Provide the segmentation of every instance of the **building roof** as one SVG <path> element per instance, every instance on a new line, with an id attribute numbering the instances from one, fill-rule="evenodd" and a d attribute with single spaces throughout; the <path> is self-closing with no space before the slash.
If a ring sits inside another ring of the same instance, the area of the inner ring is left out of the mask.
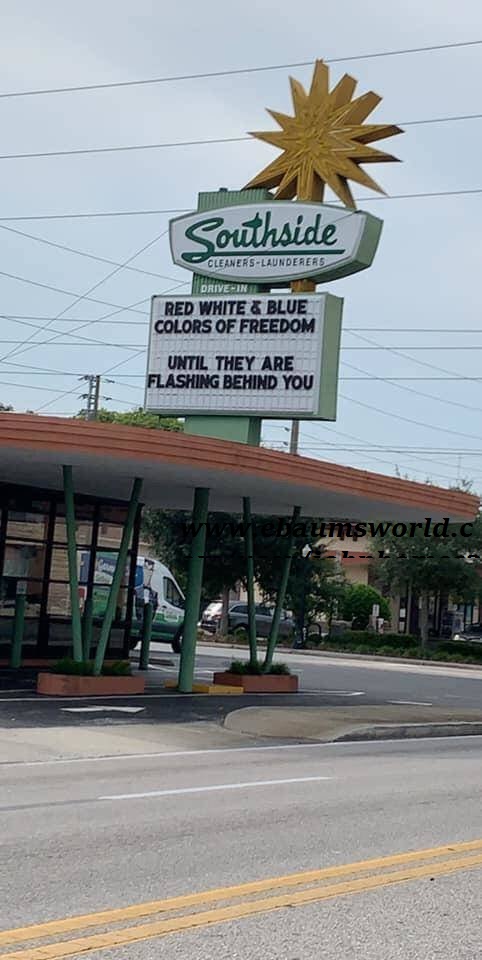
<path id="1" fill-rule="evenodd" d="M 210 509 L 214 511 L 241 512 L 243 496 L 251 496 L 253 513 L 284 516 L 291 512 L 293 505 L 299 505 L 305 517 L 350 517 L 361 520 L 383 519 L 397 521 L 417 521 L 428 516 L 435 520 L 446 516 L 455 521 L 472 519 L 478 512 L 479 502 L 477 496 L 316 460 L 237 443 L 167 431 L 25 414 L 0 413 L 0 481 L 57 489 L 62 487 L 62 464 L 72 464 L 76 492 L 127 500 L 135 476 L 143 478 L 142 502 L 154 507 L 190 509 L 195 486 L 211 488 Z"/>

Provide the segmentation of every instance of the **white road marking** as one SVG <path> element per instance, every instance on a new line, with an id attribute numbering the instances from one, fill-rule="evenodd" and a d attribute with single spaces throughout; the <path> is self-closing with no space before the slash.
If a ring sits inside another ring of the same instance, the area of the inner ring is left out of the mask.
<path id="1" fill-rule="evenodd" d="M 362 696 L 366 695 L 364 691 L 354 691 L 332 690 L 324 690 L 319 692 L 323 695 L 334 695 L 344 697 L 355 697 Z"/>
<path id="2" fill-rule="evenodd" d="M 169 789 L 164 790 L 125 794 L 100 796 L 98 800 L 121 800 L 140 799 L 152 797 L 156 797 L 180 795 L 228 790 L 236 790 L 256 787 L 275 786 L 332 780 L 333 777 L 315 776 L 313 777 L 294 778 L 260 781 L 256 781 L 233 783 L 210 785 L 192 787 Z"/>
<path id="3" fill-rule="evenodd" d="M 387 703 L 395 705 L 412 705 L 427 706 L 431 706 L 434 704 L 431 702 L 412 701 L 408 700 L 388 700 Z"/>
<path id="4" fill-rule="evenodd" d="M 63 696 L 65 697 L 42 695 L 25 697 L 0 697 L 0 702 L 10 703 L 11 702 L 34 702 L 39 705 L 45 703 L 72 701 L 98 700 L 100 695 L 84 696 Z M 161 699 L 159 698 L 172 699 L 177 698 L 185 700 L 188 695 L 194 698 L 209 697 L 209 694 L 187 694 L 165 692 L 163 688 L 163 692 L 131 695 L 111 695 L 104 698 L 110 701 L 132 699 L 140 700 L 147 699 Z M 322 691 L 306 690 L 300 690 L 299 693 L 286 694 L 272 693 L 259 693 L 239 694 L 246 699 L 247 697 L 278 698 L 295 698 L 295 702 L 300 700 L 300 697 L 318 697 L 322 695 Z"/>
<path id="5" fill-rule="evenodd" d="M 108 711 L 111 712 L 113 711 L 127 713 L 136 713 L 144 711 L 146 707 L 122 706 L 114 706 L 106 705 L 104 706 L 91 706 L 73 707 L 61 708 L 61 712 L 85 713 L 102 712 Z"/>
<path id="6" fill-rule="evenodd" d="M 276 751 L 323 749 L 337 747 L 359 747 L 360 744 L 383 748 L 391 744 L 397 744 L 401 743 L 407 746 L 422 742 L 470 740 L 476 739 L 482 741 L 482 735 L 478 734 L 428 737 L 419 737 L 412 739 L 401 738 L 379 741 L 347 741 L 315 742 L 224 748 L 206 748 L 177 751 L 167 751 L 146 753 L 101 755 L 95 756 L 58 758 L 30 761 L 0 761 L 0 767 L 25 767 L 62 764 L 91 763 L 103 763 L 109 761 L 129 760 L 162 759 L 185 757 L 194 757 L 198 755 Z"/>

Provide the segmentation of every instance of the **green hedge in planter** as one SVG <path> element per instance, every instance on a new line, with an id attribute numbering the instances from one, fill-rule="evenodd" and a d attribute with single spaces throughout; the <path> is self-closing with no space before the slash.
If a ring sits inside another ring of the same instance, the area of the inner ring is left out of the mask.
<path id="1" fill-rule="evenodd" d="M 234 660 L 231 664 L 227 671 L 227 672 L 239 675 L 261 675 L 264 673 L 263 668 L 263 664 L 258 661 L 256 665 L 248 663 L 250 661 L 244 661 Z M 290 675 L 290 671 L 287 665 L 283 663 L 274 663 L 267 672 L 269 675 Z"/>
<path id="2" fill-rule="evenodd" d="M 79 662 L 67 657 L 61 659 L 54 664 L 52 671 L 57 674 L 77 676 L 94 676 L 94 661 Z M 109 663 L 103 665 L 101 673 L 102 676 L 131 676 L 131 667 L 129 661 L 121 661 Z"/>

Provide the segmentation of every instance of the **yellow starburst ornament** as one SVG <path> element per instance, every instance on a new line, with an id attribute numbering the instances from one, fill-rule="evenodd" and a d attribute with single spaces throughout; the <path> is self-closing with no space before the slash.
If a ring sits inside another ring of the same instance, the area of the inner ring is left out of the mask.
<path id="1" fill-rule="evenodd" d="M 397 125 L 363 123 L 383 98 L 371 91 L 352 100 L 356 87 L 356 81 L 346 73 L 330 92 L 329 85 L 329 68 L 322 60 L 316 60 L 309 94 L 296 79 L 290 78 L 294 116 L 267 110 L 280 126 L 282 131 L 252 132 L 251 136 L 271 144 L 282 150 L 282 154 L 250 181 L 244 189 L 257 187 L 276 188 L 275 198 L 322 201 L 326 184 L 347 207 L 356 208 L 348 179 L 383 194 L 382 188 L 361 168 L 360 164 L 397 161 L 396 157 L 370 146 L 370 142 L 381 140 L 403 132 Z"/>

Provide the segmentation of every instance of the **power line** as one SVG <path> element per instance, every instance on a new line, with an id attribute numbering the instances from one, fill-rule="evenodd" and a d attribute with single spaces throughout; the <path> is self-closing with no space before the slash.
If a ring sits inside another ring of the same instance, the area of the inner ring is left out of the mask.
<path id="1" fill-rule="evenodd" d="M 434 382 L 471 382 L 478 383 L 482 382 L 482 377 L 468 377 L 464 376 L 456 377 L 381 377 L 374 375 L 366 376 L 340 376 L 338 380 L 346 382 L 370 382 L 382 380 L 389 383 L 397 383 L 401 381 Z M 79 371 L 61 371 L 42 369 L 20 364 L 11 364 L 15 366 L 19 366 L 29 370 L 29 375 L 48 376 L 46 375 L 75 376 L 79 375 Z M 145 380 L 145 373 L 138 374 L 120 374 L 123 380 L 128 378 Z M 102 341 L 83 338 L 90 343 L 104 346 L 109 345 Z M 14 375 L 21 371 L 2 371 L 2 375 Z M 133 349 L 132 345 L 117 344 L 113 346 Z M 139 390 L 143 387 L 122 383 L 134 389 Z M 468 406 L 472 410 L 478 410 L 479 408 Z M 441 398 L 431 396 L 431 399 L 437 400 Z M 82 343 L 69 345 L 83 346 Z M 24 341 L 9 341 L 19 343 Z"/>
<path id="2" fill-rule="evenodd" d="M 103 257 L 91 254 L 90 252 L 84 251 L 62 244 L 10 227 L 0 223 L 0 229 L 1 229 L 45 245 L 58 249 L 102 263 L 117 267 L 123 266 L 119 262 Z M 145 270 L 128 265 L 123 267 L 123 269 L 140 274 L 174 282 L 179 278 L 174 278 L 154 272 Z"/>
<path id="3" fill-rule="evenodd" d="M 215 78 L 289 69 L 313 65 L 314 58 L 307 60 L 270 65 L 262 65 L 251 67 L 229 69 L 221 71 L 216 71 L 130 80 L 94 83 L 49 88 L 33 89 L 0 93 L 0 99 L 13 98 L 81 92 L 158 84 L 164 83 Z M 363 54 L 332 58 L 327 58 L 323 61 L 328 64 L 415 54 L 478 46 L 482 44 L 482 40 L 471 40 L 392 50 L 386 50 Z"/>
<path id="4" fill-rule="evenodd" d="M 360 443 L 362 448 L 359 452 L 365 454 L 365 449 L 371 449 L 383 453 L 391 451 L 383 445 L 366 443 L 358 437 L 325 425 L 319 424 L 323 429 L 331 434 L 354 440 Z M 320 438 L 308 433 L 303 432 L 302 443 L 304 437 L 310 440 L 314 440 L 319 447 L 324 450 L 328 446 L 335 446 L 329 441 L 323 442 Z M 424 457 L 413 455 L 409 459 L 416 459 L 428 464 L 435 463 L 452 469 L 452 464 L 442 461 L 425 461 Z M 380 462 L 390 463 L 397 465 L 395 461 L 380 460 Z M 283 429 L 289 432 L 287 427 L 279 427 Z M 408 456 L 405 450 L 403 455 Z M 313 445 L 310 449 L 316 449 Z M 442 473 L 438 476 L 444 476 Z M 419 452 L 419 448 L 415 449 Z M 372 457 L 371 459 L 378 459 Z"/>
<path id="5" fill-rule="evenodd" d="M 63 345 L 74 346 L 89 346 L 96 345 L 105 346 L 109 345 L 105 341 L 93 338 L 85 337 L 76 332 L 63 331 L 58 335 L 72 338 L 73 342 L 69 340 Z M 3 319 L 8 319 L 15 323 L 32 328 L 37 331 L 43 331 L 45 327 L 23 320 L 15 319 L 8 315 L 0 314 Z M 28 341 L 24 340 L 0 340 L 0 343 L 24 344 Z M 48 340 L 44 341 L 36 341 L 35 344 L 39 346 L 47 344 L 52 341 Z M 91 320 L 85 323 L 86 326 L 100 321 Z M 58 322 L 58 318 L 53 317 L 50 322 Z M 115 346 L 129 346 L 122 344 L 112 344 Z M 74 322 L 76 318 L 71 318 Z"/>
<path id="6" fill-rule="evenodd" d="M 163 215 L 189 212 L 192 208 L 172 208 L 170 209 L 139 211 L 120 211 L 94 212 L 67 214 L 46 214 L 30 216 L 10 217 L 0 217 L 0 222 L 15 222 L 37 220 L 52 220 L 75 219 L 92 218 L 145 215 Z"/>
<path id="7" fill-rule="evenodd" d="M 114 370 L 145 352 L 144 347 L 142 350 L 138 350 L 130 357 L 113 365 L 109 368 L 102 372 L 101 376 L 104 376 Z M 56 399 L 50 401 L 38 408 L 35 412 L 38 412 L 60 399 L 73 393 L 73 391 L 66 391 L 59 394 Z M 162 293 L 169 293 L 172 288 L 169 288 Z"/>
<path id="8" fill-rule="evenodd" d="M 438 402 L 468 410 L 471 412 L 482 412 L 482 408 L 441 397 L 436 397 L 432 395 L 408 386 L 398 382 L 393 378 L 388 378 L 381 376 L 374 376 L 368 375 L 367 377 L 358 379 L 367 379 L 371 381 L 385 382 L 392 386 L 418 396 Z M 360 373 L 366 374 L 368 372 L 360 368 L 344 362 L 343 365 Z M 344 380 L 349 378 L 340 378 Z"/>
<path id="9" fill-rule="evenodd" d="M 118 265 L 104 277 L 86 290 L 85 293 L 75 295 L 75 299 L 66 307 L 62 309 L 57 316 L 43 326 L 43 330 L 47 329 L 55 320 L 62 316 L 106 282 L 120 272 L 143 252 L 151 247 L 163 237 L 167 233 L 167 229 L 157 235 L 140 249 L 128 258 L 122 263 Z M 23 354 L 33 348 L 33 344 L 27 345 L 35 334 L 31 334 L 28 338 L 23 349 L 19 350 L 16 349 L 1 357 L 0 361 L 8 358 L 13 355 Z M 78 327 L 74 328 L 73 333 L 90 325 L 87 323 L 83 323 Z M 63 334 L 56 333 L 47 343 L 51 342 L 57 339 Z"/>
<path id="10" fill-rule="evenodd" d="M 410 356 L 401 350 L 397 348 L 379 345 L 378 342 L 354 332 L 351 334 L 358 339 L 372 345 L 377 346 L 387 352 L 422 367 L 435 370 L 436 371 L 451 376 L 457 376 L 458 372 L 445 368 L 443 368 L 430 362 L 417 359 Z"/>
<path id="11" fill-rule="evenodd" d="M 395 461 L 389 460 L 377 456 L 364 454 L 364 458 L 377 463 L 381 463 L 399 469 L 399 464 Z M 298 451 L 301 455 L 312 452 L 319 454 L 319 449 L 309 444 L 305 444 L 302 440 L 300 445 L 302 449 Z M 458 478 L 456 475 L 448 475 L 441 473 L 430 471 L 432 476 L 444 479 L 452 483 L 456 482 Z M 413 472 L 418 473 L 427 477 L 427 470 L 423 470 L 409 465 L 407 468 Z M 323 451 L 323 460 L 327 462 L 339 464 L 339 460 L 328 456 Z M 282 442 L 284 447 L 288 446 L 288 441 Z M 320 460 L 320 455 L 316 458 Z"/>
<path id="12" fill-rule="evenodd" d="M 401 349 L 415 351 L 423 351 L 456 350 L 478 350 L 482 349 L 482 344 L 446 345 L 439 346 L 429 345 L 405 345 L 401 347 L 397 345 L 389 348 L 383 345 L 378 344 L 373 346 L 344 346 L 343 350 L 366 351 L 371 351 L 380 349 L 385 350 L 389 349 L 394 350 L 399 350 Z"/>
<path id="13" fill-rule="evenodd" d="M 413 327 L 389 328 L 385 327 L 351 327 L 344 328 L 344 332 L 372 332 L 395 333 L 443 333 L 482 334 L 482 328 L 452 328 L 428 327 L 424 328 L 418 327 Z"/>
<path id="14" fill-rule="evenodd" d="M 411 455 L 404 452 L 403 455 L 406 456 L 410 459 L 418 460 L 430 466 L 435 463 L 435 464 L 452 469 L 453 465 L 444 461 L 426 461 L 423 456 Z M 323 429 L 338 436 L 345 437 L 357 441 L 361 439 L 345 432 L 334 429 L 323 424 Z M 385 446 L 375 444 L 374 448 L 378 452 L 389 452 Z M 457 475 L 455 478 L 444 474 L 436 474 L 438 476 L 452 481 L 458 479 Z M 317 441 L 320 439 L 310 434 L 305 434 L 306 438 Z M 391 463 L 398 468 L 398 464 L 394 461 L 387 461 L 380 460 L 380 462 Z M 422 452 L 416 447 L 417 453 Z M 441 451 L 442 455 L 447 451 Z M 363 440 L 359 442 L 363 444 Z M 410 469 L 414 469 L 410 465 Z M 415 472 L 423 472 L 415 470 Z"/>
<path id="15" fill-rule="evenodd" d="M 51 285 L 17 275 L 4 271 L 0 271 L 0 276 L 17 281 L 45 289 L 68 296 L 79 296 L 71 291 L 70 291 Z M 145 316 L 149 316 L 148 311 L 143 311 L 129 307 L 125 307 L 85 295 L 82 299 L 105 306 L 116 307 L 121 312 L 127 310 Z M 141 303 L 148 302 L 150 298 L 145 298 Z M 56 320 L 61 318 L 52 318 Z"/>
<path id="16" fill-rule="evenodd" d="M 391 333 L 403 333 L 407 332 L 414 333 L 427 333 L 468 334 L 482 334 L 482 328 L 467 328 L 463 329 L 455 328 L 419 328 L 355 327 L 344 327 L 341 333 L 354 333 L 359 331 Z M 52 317 L 41 315 L 10 314 L 0 314 L 0 316 L 14 320 L 33 320 L 46 321 Z M 138 325 L 145 326 L 145 321 L 129 320 L 124 321 L 106 321 L 104 322 L 119 325 Z M 76 323 L 80 318 L 61 317 L 58 322 Z M 392 349 L 387 345 L 379 345 L 381 349 Z M 97 318 L 91 318 L 91 322 L 97 322 Z"/>
<path id="17" fill-rule="evenodd" d="M 460 437 L 482 441 L 482 436 L 464 433 L 458 430 L 457 431 L 416 420 L 384 410 L 356 399 L 340 394 L 341 398 L 350 402 L 388 417 L 422 427 Z"/>
<path id="18" fill-rule="evenodd" d="M 111 211 L 97 211 L 73 213 L 30 215 L 0 217 L 0 222 L 17 222 L 51 220 L 78 219 L 120 217 L 162 215 L 187 213 L 193 210 L 192 205 L 184 208 Z M 411 193 L 364 197 L 355 197 L 356 201 L 365 204 L 395 200 L 420 199 L 427 199 L 478 195 L 482 194 L 482 187 L 480 188 L 467 188 L 455 190 L 433 191 L 426 191 Z"/>
<path id="19" fill-rule="evenodd" d="M 166 149 L 182 148 L 226 144 L 245 142 L 253 143 L 253 137 L 244 135 L 243 136 L 229 137 L 202 138 L 183 141 L 160 142 L 143 144 L 128 144 L 112 146 L 91 147 L 48 151 L 0 154 L 0 161 L 35 159 L 43 159 L 59 157 L 114 153 Z M 463 122 L 482 119 L 482 113 L 472 114 L 456 115 L 426 118 L 401 122 L 397 125 L 403 127 L 430 125 L 440 123 Z"/>

